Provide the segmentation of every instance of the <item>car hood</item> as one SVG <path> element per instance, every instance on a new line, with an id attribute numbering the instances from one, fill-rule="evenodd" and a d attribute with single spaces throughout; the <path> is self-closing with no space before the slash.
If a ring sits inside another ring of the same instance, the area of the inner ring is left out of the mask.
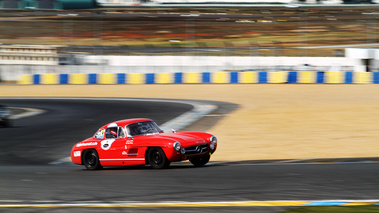
<path id="1" fill-rule="evenodd" d="M 162 134 L 150 135 L 149 134 L 150 138 L 160 140 L 170 140 L 170 142 L 174 142 L 177 141 L 181 143 L 182 147 L 186 147 L 198 144 L 203 144 L 207 142 L 202 138 L 198 136 L 189 134 L 187 133 L 160 133 Z"/>

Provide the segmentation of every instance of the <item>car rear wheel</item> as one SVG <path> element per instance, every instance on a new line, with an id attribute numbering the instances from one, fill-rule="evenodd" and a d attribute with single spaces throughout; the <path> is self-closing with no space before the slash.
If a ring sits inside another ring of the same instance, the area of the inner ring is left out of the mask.
<path id="1" fill-rule="evenodd" d="M 194 166 L 199 167 L 203 166 L 208 163 L 210 159 L 210 155 L 207 155 L 203 156 L 195 158 L 189 160 Z"/>
<path id="2" fill-rule="evenodd" d="M 161 169 L 168 168 L 171 162 L 168 160 L 164 152 L 161 148 L 153 148 L 149 150 L 148 155 L 149 164 L 150 164 L 152 168 L 157 169 Z"/>
<path id="3" fill-rule="evenodd" d="M 95 150 L 86 150 L 83 154 L 83 163 L 88 170 L 94 170 L 101 169 L 102 167 L 99 161 L 99 157 L 97 151 Z"/>

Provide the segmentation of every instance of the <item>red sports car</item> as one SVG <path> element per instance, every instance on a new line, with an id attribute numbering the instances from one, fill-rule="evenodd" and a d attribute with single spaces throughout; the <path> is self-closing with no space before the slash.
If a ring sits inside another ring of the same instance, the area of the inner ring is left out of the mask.
<path id="1" fill-rule="evenodd" d="M 155 122 L 150 119 L 128 119 L 114 122 L 101 127 L 94 136 L 76 144 L 72 149 L 71 154 L 71 159 L 73 163 L 83 165 L 90 170 L 100 169 L 104 166 L 152 165 L 150 167 L 158 169 L 167 168 L 171 162 L 189 160 L 194 166 L 202 166 L 209 162 L 210 155 L 214 153 L 217 147 L 217 138 L 211 134 L 199 132 L 180 132 L 164 133 Z"/>

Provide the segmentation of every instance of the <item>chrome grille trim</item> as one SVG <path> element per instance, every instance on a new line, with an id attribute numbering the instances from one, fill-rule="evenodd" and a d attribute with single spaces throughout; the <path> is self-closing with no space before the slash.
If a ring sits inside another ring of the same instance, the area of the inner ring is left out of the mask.
<path id="1" fill-rule="evenodd" d="M 200 154 L 204 153 L 208 151 L 208 145 L 206 144 L 202 144 L 204 145 L 198 145 L 185 148 L 185 153 L 183 154 L 187 155 L 191 155 Z"/>

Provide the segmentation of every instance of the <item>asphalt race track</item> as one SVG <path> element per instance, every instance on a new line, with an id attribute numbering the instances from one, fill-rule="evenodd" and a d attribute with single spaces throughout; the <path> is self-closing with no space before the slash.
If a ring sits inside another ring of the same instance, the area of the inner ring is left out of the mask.
<path id="1" fill-rule="evenodd" d="M 167 170 L 154 170 L 149 167 L 106 168 L 99 171 L 86 171 L 83 166 L 67 164 L 53 165 L 49 163 L 68 156 L 73 144 L 90 136 L 103 124 L 119 119 L 135 117 L 149 117 L 161 124 L 178 116 L 183 113 L 192 109 L 191 105 L 179 103 L 110 100 L 106 101 L 92 100 L 2 99 L 1 103 L 8 106 L 35 108 L 46 110 L 43 114 L 15 120 L 12 128 L 0 128 L 0 212 L 153 212 L 245 212 L 249 211 L 262 212 L 280 212 L 292 207 L 271 206 L 267 207 L 235 205 L 235 202 L 260 201 L 349 200 L 374 200 L 379 198 L 379 162 L 322 163 L 245 163 L 239 164 L 224 162 L 211 162 L 203 168 L 195 168 L 187 163 L 175 163 Z"/>
<path id="2" fill-rule="evenodd" d="M 45 110 L 45 113 L 35 116 L 14 120 L 13 128 L 5 129 L 1 129 L 0 136 L 2 140 L 0 147 L 2 151 L 0 155 L 0 165 L 19 164 L 46 164 L 55 160 L 68 156 L 73 145 L 78 142 L 92 136 L 102 125 L 118 120 L 129 118 L 150 118 L 156 121 L 159 125 L 180 115 L 192 109 L 192 105 L 184 104 L 180 103 L 176 104 L 172 103 L 135 101 L 114 101 L 92 100 L 88 99 L 84 100 L 61 100 L 57 99 L 45 100 L 22 99 L 6 100 L 2 99 L 1 103 L 6 106 L 13 107 L 18 107 L 33 108 Z"/>

